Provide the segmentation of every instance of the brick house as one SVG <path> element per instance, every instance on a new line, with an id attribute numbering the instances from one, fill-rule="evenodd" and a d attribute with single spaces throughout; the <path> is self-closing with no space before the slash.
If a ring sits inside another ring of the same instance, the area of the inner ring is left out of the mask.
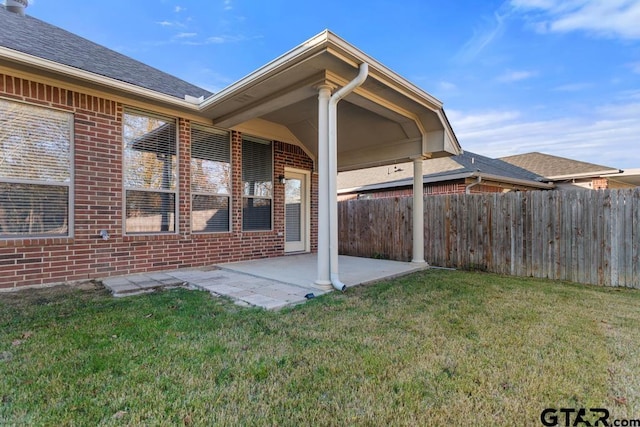
<path id="1" fill-rule="evenodd" d="M 454 156 L 423 161 L 423 174 L 422 178 L 424 195 L 489 193 L 515 191 L 546 190 L 554 188 L 554 184 L 549 184 L 544 178 L 536 174 L 500 160 L 467 151 Z M 370 168 L 340 173 L 338 177 L 338 200 L 363 199 L 412 196 L 412 169 L 407 162 L 394 165 Z"/>
<path id="2" fill-rule="evenodd" d="M 318 252 L 318 286 L 332 286 L 337 254 L 332 248 L 337 171 L 409 161 L 419 174 L 423 158 L 448 156 L 461 151 L 439 101 L 327 30 L 214 95 L 210 92 L 23 13 L 26 2 L 13 0 L 0 7 L 0 289 L 269 257 L 302 252 Z M 424 262 L 421 232 L 415 235 L 414 261 Z"/>

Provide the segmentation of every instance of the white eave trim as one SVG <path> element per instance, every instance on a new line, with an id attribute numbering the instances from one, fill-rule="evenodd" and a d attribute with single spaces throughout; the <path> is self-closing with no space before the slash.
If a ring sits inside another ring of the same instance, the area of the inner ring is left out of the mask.
<path id="1" fill-rule="evenodd" d="M 217 93 L 204 100 L 200 107 L 203 110 L 230 96 L 251 86 L 286 65 L 294 64 L 317 53 L 327 51 L 338 57 L 338 53 L 331 50 L 341 50 L 353 58 L 341 58 L 345 60 L 351 60 L 356 68 L 362 63 L 370 64 L 371 74 L 380 76 L 394 84 L 401 93 L 433 111 L 441 110 L 443 106 L 441 101 L 411 83 L 366 54 L 328 30 L 324 31 L 313 37 Z"/>
<path id="2" fill-rule="evenodd" d="M 421 89 L 399 75 L 373 58 L 363 52 L 327 29 L 321 35 L 326 35 L 326 40 L 332 44 L 350 55 L 360 62 L 365 62 L 369 64 L 372 76 L 378 74 L 391 81 L 398 86 L 411 93 L 414 97 L 410 96 L 405 92 L 405 95 L 419 102 L 418 98 L 426 100 L 431 104 L 431 109 L 436 110 L 442 110 L 443 104 L 440 100 Z"/>
<path id="3" fill-rule="evenodd" d="M 298 62 L 301 58 L 306 57 L 313 53 L 317 53 L 316 51 L 326 40 L 326 31 L 313 37 L 307 41 L 268 63 L 244 77 L 229 86 L 205 99 L 200 105 L 200 110 L 205 110 L 215 104 L 227 98 L 252 86 L 270 74 L 276 71 L 282 67 L 289 64 Z"/>
<path id="4" fill-rule="evenodd" d="M 41 58 L 11 49 L 0 46 L 0 57 L 31 66 L 93 83 L 105 87 L 114 89 L 146 98 L 187 109 L 195 111 L 199 110 L 198 105 L 184 100 L 149 89 L 108 77 L 93 73 L 46 59 Z"/>
<path id="5" fill-rule="evenodd" d="M 619 170 L 615 169 L 608 169 L 606 170 L 596 171 L 580 173 L 576 174 L 571 174 L 551 176 L 545 178 L 552 181 L 566 180 L 584 178 L 599 178 L 607 175 L 616 174 L 620 172 Z"/>
<path id="6" fill-rule="evenodd" d="M 427 176 L 423 177 L 423 184 L 428 184 L 436 182 L 479 177 L 485 180 L 508 183 L 506 184 L 519 185 L 544 189 L 551 189 L 555 188 L 555 184 L 527 180 L 523 179 L 511 178 L 478 172 L 462 172 L 456 174 L 436 176 Z M 338 194 L 351 193 L 361 191 L 366 191 L 386 189 L 390 188 L 411 186 L 414 179 L 408 178 L 390 182 L 366 185 L 351 188 L 347 188 L 338 190 Z"/>

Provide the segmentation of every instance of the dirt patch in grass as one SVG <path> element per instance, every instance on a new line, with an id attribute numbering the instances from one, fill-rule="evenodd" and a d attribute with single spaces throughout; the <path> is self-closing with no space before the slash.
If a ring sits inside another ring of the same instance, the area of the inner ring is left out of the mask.
<path id="1" fill-rule="evenodd" d="M 346 293 L 332 293 L 279 312 L 242 308 L 204 293 L 179 289 L 115 300 L 102 288 L 61 287 L 0 294 L 0 424 L 71 425 L 75 424 L 138 425 L 540 425 L 540 412 L 547 407 L 606 407 L 619 418 L 639 417 L 638 383 L 640 292 L 606 289 L 469 272 L 429 271 L 388 282 L 349 289 Z"/>

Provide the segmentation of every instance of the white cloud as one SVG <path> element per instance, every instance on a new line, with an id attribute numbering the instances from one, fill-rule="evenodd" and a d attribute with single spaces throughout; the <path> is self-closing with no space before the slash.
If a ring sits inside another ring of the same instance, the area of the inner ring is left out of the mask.
<path id="1" fill-rule="evenodd" d="M 498 81 L 503 82 L 507 82 L 507 83 L 520 81 L 536 76 L 538 72 L 532 71 L 526 71 L 509 71 L 503 74 L 497 78 Z"/>
<path id="2" fill-rule="evenodd" d="M 223 5 L 224 10 L 231 10 L 233 9 L 232 2 L 231 0 L 224 0 Z"/>
<path id="3" fill-rule="evenodd" d="M 559 2 L 547 0 L 511 0 L 511 6 L 517 11 L 525 13 L 529 11 L 541 12 L 543 16 L 535 16 L 533 26 L 542 32 L 560 32 L 583 31 L 602 37 L 629 39 L 640 39 L 640 0 L 571 0 Z"/>
<path id="4" fill-rule="evenodd" d="M 474 29 L 472 37 L 468 40 L 456 55 L 456 58 L 464 62 L 468 62 L 476 58 L 482 51 L 503 34 L 504 30 L 504 16 L 498 11 L 490 18 L 485 18 L 482 27 Z"/>
<path id="5" fill-rule="evenodd" d="M 570 116 L 536 120 L 534 117 L 529 118 L 517 111 L 493 111 L 477 113 L 469 113 L 458 111 L 449 111 L 448 115 L 459 141 L 464 149 L 492 157 L 500 157 L 534 151 L 542 152 L 613 167 L 624 168 L 640 167 L 640 158 L 632 153 L 637 153 L 640 131 L 640 121 L 636 120 L 640 113 L 640 102 L 632 102 L 624 104 L 610 104 L 596 109 L 590 117 Z"/>
<path id="6" fill-rule="evenodd" d="M 179 33 L 174 37 L 177 38 L 189 38 L 196 37 L 197 35 L 197 33 L 191 32 L 182 32 L 184 33 Z"/>
<path id="7" fill-rule="evenodd" d="M 261 38 L 261 36 L 248 37 L 239 33 L 238 35 L 220 35 L 207 37 L 206 39 L 200 40 L 186 40 L 182 41 L 183 44 L 196 46 L 207 45 L 222 44 L 244 42 L 242 41 L 257 39 Z"/>
<path id="8" fill-rule="evenodd" d="M 623 103 L 640 101 L 640 89 L 632 89 L 628 90 L 624 90 L 620 92 L 617 93 L 616 99 Z"/>
<path id="9" fill-rule="evenodd" d="M 568 83 L 570 84 L 566 84 L 558 86 L 552 89 L 555 91 L 566 92 L 577 92 L 585 90 L 590 88 L 594 85 L 590 83 Z"/>
<path id="10" fill-rule="evenodd" d="M 175 13 L 179 13 L 185 10 L 187 10 L 183 7 L 179 6 L 175 6 L 174 11 Z"/>
<path id="11" fill-rule="evenodd" d="M 446 81 L 442 81 L 438 84 L 440 88 L 440 89 L 446 91 L 452 91 L 457 89 L 457 86 L 453 83 Z"/>
<path id="12" fill-rule="evenodd" d="M 456 134 L 458 134 L 458 128 L 464 132 L 471 132 L 471 133 L 483 131 L 485 129 L 511 122 L 520 117 L 520 113 L 517 111 L 490 111 L 479 113 L 469 114 L 456 110 L 447 110 L 447 115 L 452 123 L 455 123 Z"/>
<path id="13" fill-rule="evenodd" d="M 164 20 L 166 21 L 163 21 L 155 22 L 159 25 L 166 27 L 171 27 L 175 25 L 176 24 L 171 22 Z"/>

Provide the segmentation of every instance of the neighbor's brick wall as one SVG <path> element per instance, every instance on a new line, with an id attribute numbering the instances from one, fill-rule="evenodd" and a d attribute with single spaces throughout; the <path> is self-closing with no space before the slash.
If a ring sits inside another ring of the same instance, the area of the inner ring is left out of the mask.
<path id="1" fill-rule="evenodd" d="M 424 185 L 424 195 L 465 194 L 466 184 L 462 181 L 458 182 L 429 185 Z M 359 193 L 365 196 L 372 198 L 406 197 L 414 195 L 411 186 L 403 189 L 387 190 L 383 190 L 375 192 L 365 193 Z M 476 191 L 471 192 L 487 192 L 502 191 L 497 187 L 488 187 L 483 185 Z M 339 200 L 343 201 L 357 198 L 357 195 L 353 194 L 339 196 Z"/>
<path id="2" fill-rule="evenodd" d="M 312 171 L 314 162 L 298 147 L 279 142 L 274 142 L 274 229 L 266 232 L 242 232 L 241 135 L 232 131 L 232 200 L 231 209 L 232 231 L 228 233 L 206 234 L 192 234 L 190 212 L 190 121 L 179 117 L 179 210 L 178 233 L 170 235 L 123 236 L 122 151 L 121 137 L 123 105 L 114 101 L 18 78 L 0 74 L 0 96 L 73 112 L 75 116 L 74 133 L 74 193 L 75 203 L 74 222 L 74 236 L 69 238 L 55 238 L 0 240 L 0 288 L 6 288 L 103 277 L 172 268 L 200 266 L 224 262 L 276 256 L 284 254 L 284 185 L 276 183 L 276 177 L 284 171 L 284 165 Z M 317 176 L 312 174 L 312 226 L 317 224 Z M 102 240 L 98 235 L 100 229 L 107 229 L 112 237 L 107 241 Z M 311 235 L 313 251 L 317 249 L 317 233 Z"/>
<path id="3" fill-rule="evenodd" d="M 455 182 L 430 185 L 425 185 L 423 191 L 424 195 L 437 195 L 460 194 L 464 194 L 468 185 L 473 182 L 455 181 Z M 413 191 L 411 186 L 403 189 L 389 190 L 385 190 L 367 193 L 360 193 L 360 197 L 378 198 L 401 197 L 406 197 L 413 196 Z M 488 193 L 502 193 L 503 187 L 482 184 L 471 187 L 471 194 Z M 358 198 L 358 194 L 344 194 L 338 196 L 338 201 L 344 201 Z"/>
<path id="4" fill-rule="evenodd" d="M 597 190 L 603 189 L 607 189 L 608 187 L 608 180 L 605 178 L 593 178 L 591 184 L 592 189 Z"/>

